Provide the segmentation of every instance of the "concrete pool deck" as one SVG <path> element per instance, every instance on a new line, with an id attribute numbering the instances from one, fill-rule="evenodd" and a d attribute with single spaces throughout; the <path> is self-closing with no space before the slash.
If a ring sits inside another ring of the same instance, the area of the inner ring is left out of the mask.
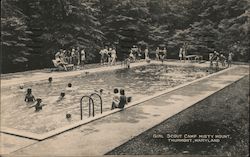
<path id="1" fill-rule="evenodd" d="M 134 137 L 174 115 L 182 111 L 231 84 L 236 81 L 249 74 L 249 67 L 243 66 L 236 66 L 234 67 L 207 77 L 203 78 L 184 86 L 175 89 L 150 100 L 146 101 L 117 113 L 109 115 L 105 117 L 79 127 L 72 130 L 47 139 L 42 141 L 37 141 L 1 133 L 1 149 L 1 154 L 17 155 L 34 156 L 62 156 L 95 155 L 102 155 L 122 144 Z"/>

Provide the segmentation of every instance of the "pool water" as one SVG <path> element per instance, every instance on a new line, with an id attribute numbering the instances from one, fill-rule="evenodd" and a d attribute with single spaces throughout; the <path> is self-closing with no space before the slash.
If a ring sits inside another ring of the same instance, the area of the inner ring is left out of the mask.
<path id="1" fill-rule="evenodd" d="M 81 75 L 56 79 L 49 85 L 48 80 L 24 84 L 24 90 L 19 89 L 19 86 L 5 87 L 1 87 L 1 126 L 11 128 L 22 130 L 39 134 L 48 132 L 75 122 L 80 121 L 80 100 L 82 96 L 91 94 L 97 92 L 101 89 L 103 89 L 102 99 L 103 97 L 103 112 L 110 110 L 111 107 L 113 88 L 124 89 L 127 96 L 132 96 L 132 101 L 136 100 L 184 83 L 203 77 L 215 72 L 215 70 L 208 68 L 203 68 L 191 66 L 187 67 L 151 64 L 148 65 L 129 69 L 122 69 L 113 71 L 89 74 L 85 73 Z M 35 97 L 36 98 L 40 97 L 45 105 L 41 111 L 36 112 L 34 107 L 30 108 L 31 103 L 26 103 L 24 100 L 27 88 L 32 88 L 32 92 Z M 88 100 L 83 98 L 83 119 L 88 118 Z M 98 97 L 93 97 L 95 104 L 95 114 L 100 114 L 100 102 Z M 67 96 L 62 100 L 58 102 L 58 98 L 61 92 L 65 92 Z M 67 88 L 67 83 L 72 83 L 72 88 Z M 71 119 L 66 118 L 67 113 L 71 114 Z"/>

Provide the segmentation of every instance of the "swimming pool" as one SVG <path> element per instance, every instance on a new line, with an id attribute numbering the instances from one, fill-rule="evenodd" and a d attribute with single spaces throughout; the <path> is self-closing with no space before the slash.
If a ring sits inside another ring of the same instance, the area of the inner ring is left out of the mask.
<path id="1" fill-rule="evenodd" d="M 42 134 L 70 124 L 80 121 L 80 98 L 85 95 L 89 95 L 103 89 L 102 99 L 103 97 L 103 112 L 110 110 L 111 106 L 112 93 L 114 88 L 124 88 L 127 96 L 132 96 L 132 101 L 136 100 L 184 83 L 189 82 L 216 72 L 216 70 L 205 68 L 190 66 L 175 66 L 156 64 L 148 64 L 150 65 L 126 69 L 121 69 L 113 71 L 89 74 L 85 73 L 74 77 L 69 77 L 54 79 L 51 85 L 47 80 L 24 84 L 24 90 L 19 89 L 19 86 L 5 87 L 1 87 L 1 126 L 11 128 L 17 129 L 39 134 Z M 42 111 L 36 113 L 34 108 L 29 108 L 30 104 L 23 101 L 28 87 L 32 88 L 33 94 L 36 98 L 40 97 L 47 106 L 44 106 Z M 84 102 L 83 119 L 88 118 L 88 114 L 87 99 Z M 98 97 L 94 97 L 96 114 L 100 114 L 100 109 Z M 57 99 L 62 91 L 66 93 L 65 99 L 58 102 Z M 66 115 L 68 112 L 72 115 L 71 119 L 66 119 Z M 72 88 L 68 90 L 67 85 L 68 83 L 72 83 Z"/>

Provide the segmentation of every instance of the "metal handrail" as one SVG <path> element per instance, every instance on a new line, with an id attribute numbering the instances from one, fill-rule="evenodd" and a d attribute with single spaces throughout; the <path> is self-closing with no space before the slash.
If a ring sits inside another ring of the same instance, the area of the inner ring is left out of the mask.
<path id="1" fill-rule="evenodd" d="M 90 98 L 93 98 L 91 97 L 95 95 L 98 96 L 100 99 L 100 104 L 101 110 L 100 108 L 101 111 L 101 115 L 103 111 L 103 106 L 102 108 L 103 104 L 103 103 L 101 95 L 96 93 L 92 93 L 90 96 Z"/>
<path id="2" fill-rule="evenodd" d="M 80 100 L 80 107 L 81 121 L 83 116 L 82 109 L 83 108 L 82 105 L 83 103 L 82 102 L 83 98 L 87 97 L 88 99 L 89 97 L 89 118 L 91 114 L 91 104 L 92 102 L 92 107 L 93 111 L 92 109 L 93 113 L 92 111 L 93 118 L 95 116 L 94 107 L 94 103 L 93 99 L 89 96 L 83 96 Z"/>

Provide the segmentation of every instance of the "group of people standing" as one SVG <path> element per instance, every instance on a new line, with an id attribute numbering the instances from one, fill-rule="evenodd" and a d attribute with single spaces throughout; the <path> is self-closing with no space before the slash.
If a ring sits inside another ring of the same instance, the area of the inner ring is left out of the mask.
<path id="1" fill-rule="evenodd" d="M 215 52 L 209 54 L 210 67 L 211 66 L 213 66 L 214 65 L 213 62 L 215 61 L 215 66 L 217 67 L 219 66 L 219 62 L 221 63 L 222 67 L 225 67 L 227 63 L 228 68 L 229 66 L 230 68 L 232 63 L 233 57 L 233 53 L 231 52 L 230 51 L 227 58 L 223 53 L 220 53 L 216 51 L 213 51 Z"/>
<path id="2" fill-rule="evenodd" d="M 185 63 L 187 52 L 188 46 L 189 45 L 185 42 L 181 48 L 180 46 L 179 54 L 179 58 L 181 62 L 183 60 Z"/>
<path id="3" fill-rule="evenodd" d="M 143 59 L 148 60 L 150 59 L 149 54 L 149 50 L 147 46 L 144 50 L 143 50 L 134 45 L 131 49 L 130 52 L 129 57 L 132 62 L 138 60 Z M 161 47 L 157 47 L 155 51 L 155 56 L 156 60 L 161 60 L 163 63 L 163 61 L 166 57 L 167 53 L 167 51 L 166 47 L 165 47 L 161 49 L 159 48 Z"/>
<path id="4" fill-rule="evenodd" d="M 84 65 L 86 60 L 86 54 L 84 50 L 85 49 L 81 49 L 78 47 L 74 48 L 70 49 L 72 50 L 66 50 L 60 49 L 55 55 L 55 60 L 53 60 L 53 62 L 56 66 L 60 66 L 67 70 L 67 65 L 71 65 L 75 66 Z M 125 60 L 127 63 L 134 62 L 137 60 L 145 59 L 146 61 L 150 61 L 149 52 L 149 51 L 148 47 L 145 47 L 142 51 L 142 48 L 135 45 L 134 44 L 130 50 L 128 57 Z M 106 46 L 102 49 L 101 49 L 99 53 L 101 57 L 101 65 L 107 64 L 108 65 L 116 65 L 117 57 L 117 52 L 115 47 L 110 47 Z M 226 57 L 221 53 L 214 51 L 214 53 L 210 53 L 209 56 L 210 65 L 212 66 L 213 65 L 213 61 L 216 61 L 215 65 L 218 66 L 218 63 L 221 62 L 222 66 L 225 66 L 227 62 L 229 67 L 230 66 L 231 66 L 233 55 L 231 52 L 228 57 Z M 155 59 L 162 62 L 166 59 L 167 55 L 167 48 L 165 47 L 157 47 L 155 51 Z M 188 45 L 186 41 L 180 48 L 179 53 L 179 57 L 180 61 L 186 61 Z"/>
<path id="5" fill-rule="evenodd" d="M 143 54 L 144 56 L 145 54 L 145 59 L 148 55 L 148 50 L 147 47 L 144 51 L 144 54 L 143 53 L 142 49 L 138 47 L 135 45 L 134 44 L 130 50 L 129 54 L 129 58 L 132 62 L 136 62 L 134 61 L 139 60 L 143 58 Z"/>
<path id="6" fill-rule="evenodd" d="M 130 50 L 129 49 L 129 54 L 125 61 L 134 62 L 138 60 L 145 59 L 146 61 L 150 60 L 149 54 L 149 50 L 148 47 L 146 47 L 142 50 L 143 49 L 135 45 L 134 44 Z M 107 46 L 102 49 L 101 49 L 99 53 L 101 57 L 100 64 L 101 62 L 101 65 L 107 64 L 108 65 L 115 65 L 116 63 L 117 57 L 117 53 L 115 48 L 108 48 Z M 167 55 L 167 49 L 168 48 L 164 47 L 163 48 L 157 47 L 155 51 L 155 56 L 156 60 L 162 61 L 163 62 Z"/>
<path id="7" fill-rule="evenodd" d="M 86 54 L 84 49 L 80 49 L 78 46 L 77 48 L 73 48 L 70 50 L 66 50 L 60 49 L 55 55 L 55 60 L 53 60 L 53 63 L 59 66 L 61 66 L 67 70 L 66 65 L 70 64 L 76 66 L 82 65 L 82 67 L 85 63 L 86 59 Z"/>
<path id="8" fill-rule="evenodd" d="M 161 49 L 158 47 L 157 46 L 155 53 L 156 51 L 156 60 L 159 60 L 163 62 L 167 55 L 167 50 L 165 46 L 163 49 Z"/>
<path id="9" fill-rule="evenodd" d="M 117 54 L 116 49 L 117 48 L 113 47 L 108 48 L 107 46 L 105 47 L 104 48 L 100 50 L 99 54 L 101 55 L 101 64 L 103 65 L 107 63 L 109 65 L 114 65 L 116 64 Z"/>

